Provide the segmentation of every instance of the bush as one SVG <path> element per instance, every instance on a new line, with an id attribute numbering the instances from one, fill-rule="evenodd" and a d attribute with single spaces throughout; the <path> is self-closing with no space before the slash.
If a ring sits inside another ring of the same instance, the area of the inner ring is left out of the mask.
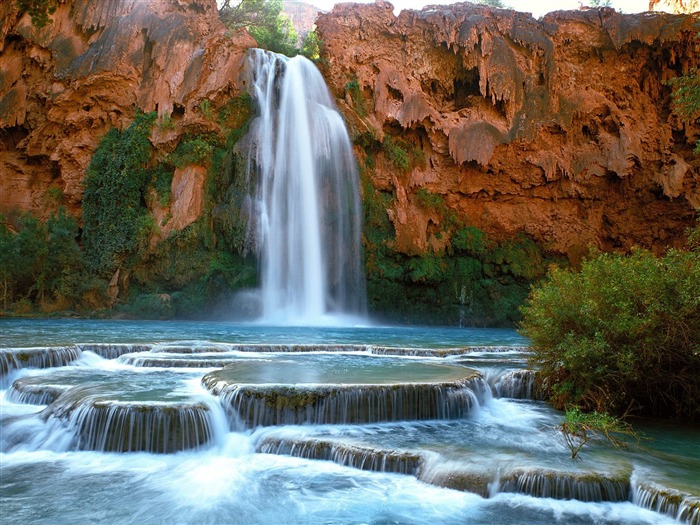
<path id="1" fill-rule="evenodd" d="M 541 369 L 541 376 L 549 391 L 553 404 L 558 407 L 576 406 L 586 411 L 608 412 L 617 416 L 631 409 L 643 415 L 698 419 L 700 412 L 700 250 L 671 251 L 659 259 L 648 251 L 636 250 L 629 256 L 601 254 L 585 261 L 579 273 L 554 268 L 545 280 L 532 291 L 522 311 L 521 332 L 532 340 L 533 364 Z"/>
<path id="2" fill-rule="evenodd" d="M 157 116 L 154 112 L 148 114 L 139 113 L 130 127 L 121 132 L 115 129 L 110 130 L 100 143 L 91 160 L 84 183 L 83 214 L 84 225 L 82 238 L 85 251 L 85 262 L 89 270 L 106 278 L 116 270 L 128 255 L 132 254 L 139 246 L 148 226 L 144 195 L 150 177 L 146 167 L 151 155 L 150 130 Z"/>

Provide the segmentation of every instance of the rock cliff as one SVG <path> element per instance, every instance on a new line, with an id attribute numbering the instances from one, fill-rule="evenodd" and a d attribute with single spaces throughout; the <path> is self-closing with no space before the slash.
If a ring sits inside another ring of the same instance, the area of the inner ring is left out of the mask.
<path id="1" fill-rule="evenodd" d="M 381 151 L 371 165 L 371 182 L 375 189 L 391 196 L 389 215 L 396 234 L 393 248 L 407 254 L 442 250 L 449 241 L 446 213 L 425 206 L 425 195 L 439 195 L 453 216 L 500 239 L 519 233 L 527 235 L 550 252 L 564 254 L 574 261 L 591 245 L 604 249 L 628 250 L 631 246 L 660 247 L 679 242 L 700 207 L 700 159 L 691 152 L 700 132 L 697 123 L 685 122 L 674 112 L 667 81 L 700 65 L 697 35 L 700 27 L 697 16 L 660 14 L 623 15 L 606 8 L 572 12 L 553 12 L 538 21 L 528 14 L 465 3 L 394 14 L 392 4 L 379 2 L 370 5 L 342 4 L 317 19 L 318 31 L 326 46 L 324 73 L 354 131 L 361 164 L 368 150 L 366 143 L 381 144 L 387 136 L 405 141 L 421 153 L 407 170 L 398 170 Z"/>
<path id="2" fill-rule="evenodd" d="M 0 214 L 14 209 L 29 210 L 41 216 L 48 214 L 47 189 L 56 188 L 62 202 L 74 216 L 80 216 L 83 179 L 92 154 L 100 140 L 111 126 L 122 129 L 132 121 L 137 109 L 158 112 L 159 124 L 152 140 L 162 153 L 172 149 L 182 135 L 217 131 L 216 126 L 203 113 L 200 103 L 222 104 L 238 91 L 243 49 L 256 44 L 246 33 L 229 35 L 218 18 L 215 0 L 105 0 L 98 2 L 60 0 L 51 22 L 42 29 L 34 28 L 29 15 L 18 12 L 14 0 L 0 4 L 0 193 Z M 181 226 L 194 220 L 201 209 L 201 202 L 195 202 L 201 194 L 202 176 L 173 186 L 172 213 L 181 215 L 173 223 Z"/>
<path id="3" fill-rule="evenodd" d="M 623 15 L 609 9 L 551 13 L 539 21 L 527 14 L 465 3 L 394 14 L 390 3 L 342 4 L 316 21 L 326 49 L 322 69 L 355 136 L 359 160 L 372 187 L 389 197 L 389 215 L 395 235 L 391 248 L 407 255 L 443 250 L 450 243 L 451 221 L 477 227 L 497 240 L 525 234 L 549 251 L 577 260 L 589 245 L 624 251 L 635 245 L 659 248 L 680 242 L 700 206 L 700 159 L 691 152 L 700 132 L 697 123 L 686 122 L 673 111 L 668 80 L 700 65 L 698 16 L 659 14 Z M 109 127 L 123 128 L 133 120 L 135 109 L 158 112 L 159 120 L 151 139 L 161 156 L 171 151 L 183 136 L 218 132 L 202 103 L 219 107 L 240 91 L 243 50 L 255 43 L 246 33 L 228 35 L 217 16 L 215 0 L 107 0 L 96 2 L 61 0 L 49 26 L 37 30 L 11 0 L 0 7 L 0 214 L 18 208 L 46 216 L 55 195 L 79 218 L 83 177 L 96 146 Z M 171 202 L 163 209 L 153 209 L 159 223 L 166 217 L 171 228 L 181 229 L 202 214 L 203 170 L 184 166 L 173 179 Z M 387 137 L 405 142 L 412 151 L 408 169 L 397 169 L 383 145 Z"/>

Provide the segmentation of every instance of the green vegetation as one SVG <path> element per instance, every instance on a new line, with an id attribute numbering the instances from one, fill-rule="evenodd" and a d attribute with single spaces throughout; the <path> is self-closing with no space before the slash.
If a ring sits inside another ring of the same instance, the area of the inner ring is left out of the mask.
<path id="1" fill-rule="evenodd" d="M 531 283 L 545 274 L 546 262 L 536 244 L 525 236 L 518 237 L 501 242 L 492 241 L 483 231 L 471 226 L 461 226 L 454 213 L 448 209 L 441 197 L 424 191 L 417 193 L 418 202 L 443 214 L 443 225 L 447 228 L 437 235 L 452 236 L 446 253 L 429 252 L 419 255 L 402 254 L 393 249 L 395 233 L 387 212 L 394 197 L 392 193 L 376 190 L 370 182 L 368 175 L 363 173 L 364 230 L 363 239 L 367 277 L 368 306 L 373 314 L 392 321 L 437 324 L 457 324 L 510 326 L 519 320 L 518 309 L 527 296 Z"/>
<path id="2" fill-rule="evenodd" d="M 132 124 L 122 131 L 114 129 L 106 134 L 95 151 L 84 180 L 83 229 L 59 206 L 63 194 L 56 188 L 47 191 L 47 198 L 57 210 L 44 222 L 29 214 L 0 218 L 0 309 L 9 314 L 33 314 L 37 308 L 44 312 L 74 310 L 90 312 L 109 307 L 113 301 L 107 294 L 108 284 L 113 277 L 119 279 L 119 296 L 113 312 L 107 311 L 99 315 L 110 315 L 115 311 L 128 316 L 160 318 L 206 316 L 224 293 L 255 284 L 256 264 L 242 255 L 244 228 L 224 232 L 217 213 L 238 190 L 233 183 L 231 148 L 246 130 L 251 116 L 251 99 L 245 95 L 230 100 L 216 112 L 209 105 L 210 117 L 219 131 L 195 136 L 183 135 L 172 151 L 156 163 L 150 140 L 151 131 L 157 120 L 155 113 L 137 113 Z M 189 165 L 208 167 L 203 213 L 199 220 L 164 237 L 160 227 L 167 225 L 170 215 L 155 225 L 149 206 L 167 207 L 170 203 L 172 181 L 175 170 Z"/>
<path id="3" fill-rule="evenodd" d="M 44 27 L 51 21 L 50 16 L 57 10 L 58 0 L 17 0 L 17 5 L 20 11 L 28 13 L 32 19 L 32 23 L 35 27 L 40 28 Z"/>
<path id="4" fill-rule="evenodd" d="M 358 81 L 357 77 L 354 77 L 345 84 L 345 93 L 349 95 L 353 103 L 354 109 L 357 115 L 361 118 L 367 117 L 368 112 L 366 100 Z"/>
<path id="5" fill-rule="evenodd" d="M 541 378 L 549 391 L 551 402 L 558 408 L 574 406 L 586 412 L 594 411 L 620 415 L 631 412 L 643 415 L 697 420 L 700 412 L 700 246 L 700 225 L 689 235 L 689 250 L 669 250 L 664 257 L 656 257 L 648 251 L 636 250 L 631 255 L 599 254 L 583 262 L 580 272 L 553 268 L 547 278 L 534 288 L 522 310 L 523 317 L 521 332 L 532 340 L 533 365 L 540 369 Z"/>
<path id="6" fill-rule="evenodd" d="M 200 135 L 195 137 L 186 136 L 177 146 L 173 152 L 166 158 L 166 163 L 174 167 L 181 168 L 188 165 L 201 165 L 208 166 L 211 162 L 213 153 L 216 146 L 216 137 Z"/>
<path id="7" fill-rule="evenodd" d="M 297 40 L 297 35 L 288 16 L 282 13 L 282 0 L 242 0 L 238 3 L 225 0 L 219 10 L 219 15 L 222 21 L 229 29 L 234 30 L 245 28 L 257 42 L 259 47 L 265 49 L 290 56 L 296 56 L 299 52 L 296 46 Z"/>
<path id="8" fill-rule="evenodd" d="M 132 125 L 123 131 L 111 129 L 100 143 L 93 156 L 84 182 L 85 190 L 83 201 L 83 242 L 85 249 L 85 262 L 89 270 L 102 277 L 108 277 L 124 263 L 125 259 L 136 251 L 148 233 L 150 226 L 144 195 L 149 179 L 147 168 L 151 155 L 150 132 L 157 115 L 153 112 L 148 114 L 138 113 Z"/>
<path id="9" fill-rule="evenodd" d="M 61 207 L 44 222 L 29 214 L 21 214 L 13 220 L 0 218 L 0 291 L 2 295 L 2 310 L 25 311 L 37 303 L 45 311 L 74 307 L 82 302 L 86 293 L 92 292 L 93 296 L 100 296 L 103 292 L 102 284 L 86 272 L 78 240 L 78 223 L 65 213 L 65 209 Z"/>
<path id="10" fill-rule="evenodd" d="M 300 54 L 315 62 L 319 61 L 324 51 L 324 44 L 322 40 L 318 35 L 315 30 L 313 30 L 306 33 L 303 38 L 301 43 Z"/>
<path id="11" fill-rule="evenodd" d="M 674 78 L 669 81 L 669 83 L 673 89 L 673 104 L 676 111 L 683 117 L 691 121 L 697 121 L 700 117 L 700 70 L 696 69 L 692 69 L 687 75 Z M 700 155 L 700 139 L 695 144 L 695 153 Z"/>
<path id="12" fill-rule="evenodd" d="M 411 166 L 411 157 L 408 148 L 403 144 L 398 143 L 398 142 L 387 134 L 382 143 L 386 156 L 395 168 L 400 172 L 407 172 Z"/>
<path id="13" fill-rule="evenodd" d="M 590 441 L 597 437 L 603 437 L 616 448 L 627 448 L 631 439 L 638 444 L 641 438 L 628 423 L 607 414 L 593 411 L 586 413 L 575 407 L 566 411 L 564 418 L 559 427 L 567 446 L 571 452 L 571 458 L 576 459 L 581 449 Z"/>

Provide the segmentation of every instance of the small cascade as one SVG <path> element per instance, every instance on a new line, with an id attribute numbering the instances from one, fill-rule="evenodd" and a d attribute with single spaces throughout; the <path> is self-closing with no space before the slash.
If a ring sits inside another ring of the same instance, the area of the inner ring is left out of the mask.
<path id="1" fill-rule="evenodd" d="M 222 343 L 198 342 L 186 343 L 166 343 L 154 345 L 153 346 L 150 351 L 154 353 L 165 353 L 188 354 L 215 353 L 219 353 L 228 352 L 234 349 L 234 345 Z"/>
<path id="2" fill-rule="evenodd" d="M 491 387 L 494 397 L 533 400 L 541 400 L 542 396 L 538 389 L 536 379 L 536 371 L 532 370 L 514 370 L 503 373 L 496 373 L 486 377 Z"/>
<path id="3" fill-rule="evenodd" d="M 552 471 L 538 470 L 517 470 L 499 477 L 492 487 L 492 493 L 509 492 L 525 494 L 536 497 L 543 497 L 557 499 L 574 499 L 586 502 L 593 502 L 610 501 L 615 502 L 626 501 L 630 500 L 630 481 L 628 475 L 612 477 L 597 473 L 583 473 Z"/>
<path id="4" fill-rule="evenodd" d="M 211 358 L 195 357 L 186 359 L 173 356 L 161 357 L 145 354 L 132 354 L 122 356 L 118 360 L 119 363 L 137 367 L 152 368 L 221 368 L 230 364 L 238 357 L 224 358 Z"/>
<path id="5" fill-rule="evenodd" d="M 8 349 L 0 349 L 0 378 L 7 375 L 11 372 L 23 368 L 46 368 L 64 366 L 80 358 L 82 351 L 76 346 L 61 346 L 59 347 L 12 348 Z"/>
<path id="6" fill-rule="evenodd" d="M 14 381 L 6 393 L 5 396 L 8 401 L 21 404 L 38 405 L 47 405 L 53 402 L 57 399 L 70 388 L 69 386 L 53 385 L 44 384 L 36 382 L 35 378 L 20 378 Z"/>
<path id="7" fill-rule="evenodd" d="M 203 385 L 213 394 L 219 396 L 233 426 L 242 423 L 247 429 L 262 426 L 304 424 L 349 424 L 408 420 L 453 419 L 466 417 L 483 402 L 488 387 L 480 375 L 449 383 L 370 385 L 252 385 L 228 384 L 215 372 L 204 376 Z"/>
<path id="8" fill-rule="evenodd" d="M 116 359 L 125 354 L 136 352 L 144 352 L 151 351 L 154 345 L 148 344 L 125 344 L 103 343 L 84 343 L 75 345 L 83 352 L 88 351 L 92 352 L 105 359 Z"/>
<path id="9" fill-rule="evenodd" d="M 663 514 L 670 516 L 682 523 L 686 523 L 690 525 L 700 525 L 700 497 L 694 496 L 684 492 L 668 488 L 649 482 L 637 482 L 633 479 L 632 488 L 632 501 L 639 506 Z"/>
<path id="10" fill-rule="evenodd" d="M 308 459 L 331 461 L 341 465 L 364 470 L 411 475 L 416 475 L 423 461 L 422 455 L 416 453 L 405 451 L 378 449 L 312 438 L 306 439 L 291 439 L 276 437 L 264 437 L 256 446 L 256 451 L 262 453 L 285 455 Z"/>
<path id="11" fill-rule="evenodd" d="M 358 177 L 351 143 L 341 116 L 336 109 L 322 77 L 313 63 L 301 56 L 290 58 L 254 48 L 248 58 L 253 96 L 260 112 L 251 125 L 248 182 L 251 188 L 249 227 L 249 243 L 261 257 L 262 317 L 268 322 L 288 324 L 324 324 L 327 316 L 348 315 L 362 316 L 365 311 L 364 275 L 361 262 L 361 212 Z"/>
<path id="12" fill-rule="evenodd" d="M 473 346 L 450 348 L 407 348 L 376 346 L 368 346 L 367 350 L 373 354 L 377 355 L 396 356 L 429 357 L 445 357 L 465 355 L 480 353 L 499 353 L 528 352 L 528 347 L 510 346 Z"/>
<path id="13" fill-rule="evenodd" d="M 466 469 L 461 465 L 442 460 L 438 461 L 426 461 L 418 473 L 418 479 L 426 483 L 437 486 L 476 494 L 485 498 L 490 496 L 490 488 L 493 484 L 495 478 L 494 473 L 490 472 Z"/>
<path id="14" fill-rule="evenodd" d="M 77 387 L 67 392 L 46 409 L 44 417 L 58 419 L 64 422 L 75 437 L 74 449 L 110 452 L 136 452 L 169 453 L 198 448 L 208 443 L 212 439 L 214 424 L 209 413 L 209 407 L 203 403 L 121 402 L 102 398 L 99 394 L 94 394 L 91 387 Z"/>

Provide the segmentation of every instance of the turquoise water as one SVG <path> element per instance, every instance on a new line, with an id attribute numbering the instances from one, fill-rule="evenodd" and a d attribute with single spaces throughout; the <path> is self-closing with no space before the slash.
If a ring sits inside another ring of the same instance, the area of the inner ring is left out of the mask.
<path id="1" fill-rule="evenodd" d="M 105 359 L 88 350 L 67 366 L 50 369 L 22 369 L 10 373 L 9 382 L 16 379 L 33 387 L 44 385 L 99 389 L 100 399 L 111 396 L 115 403 L 156 403 L 161 407 L 187 400 L 206 408 L 213 439 L 203 447 L 168 454 L 103 452 L 76 449 L 69 419 L 52 418 L 42 407 L 9 401 L 9 389 L 0 392 L 0 522 L 11 524 L 137 523 L 288 524 L 382 524 L 616 524 L 625 525 L 678 523 L 673 516 L 643 508 L 629 500 L 612 502 L 563 499 L 500 491 L 497 481 L 519 471 L 617 476 L 696 496 L 700 493 L 700 432 L 660 424 L 643 428 L 655 439 L 644 444 L 645 449 L 615 450 L 600 442 L 583 449 L 580 461 L 573 461 L 556 428 L 562 415 L 538 401 L 487 398 L 466 417 L 450 420 L 397 421 L 356 424 L 275 426 L 232 431 L 217 398 L 205 391 L 200 379 L 224 362 L 243 363 L 247 381 L 298 384 L 335 380 L 389 382 L 424 381 L 470 367 L 489 377 L 528 366 L 522 347 L 528 342 L 512 330 L 406 327 L 289 328 L 223 323 L 50 320 L 0 320 L 0 348 L 56 346 L 84 343 L 171 343 L 171 349 L 189 349 L 190 353 L 169 352 L 164 347 L 123 349 L 121 358 Z M 298 450 L 306 443 L 321 440 L 357 456 L 377 450 L 409 453 L 421 459 L 421 469 L 412 475 L 362 470 L 346 463 L 259 452 L 262 442 L 294 443 Z M 302 354 L 242 352 L 217 344 L 372 345 L 411 348 L 514 347 L 511 352 L 479 352 L 445 357 L 377 356 L 355 352 Z M 444 488 L 446 478 L 480 473 L 488 493 L 480 494 Z M 134 366 L 143 355 L 167 366 L 144 367 Z M 191 359 L 199 360 L 197 369 L 182 366 Z"/>
<path id="2" fill-rule="evenodd" d="M 222 322 L 80 320 L 16 320 L 0 319 L 0 347 L 48 345 L 56 346 L 67 344 L 94 342 L 120 343 L 186 341 L 200 340 L 226 343 L 309 344 L 371 344 L 375 345 L 442 348 L 472 345 L 526 345 L 528 341 L 513 330 L 503 329 L 492 329 L 374 326 L 324 327 L 271 326 Z"/>

